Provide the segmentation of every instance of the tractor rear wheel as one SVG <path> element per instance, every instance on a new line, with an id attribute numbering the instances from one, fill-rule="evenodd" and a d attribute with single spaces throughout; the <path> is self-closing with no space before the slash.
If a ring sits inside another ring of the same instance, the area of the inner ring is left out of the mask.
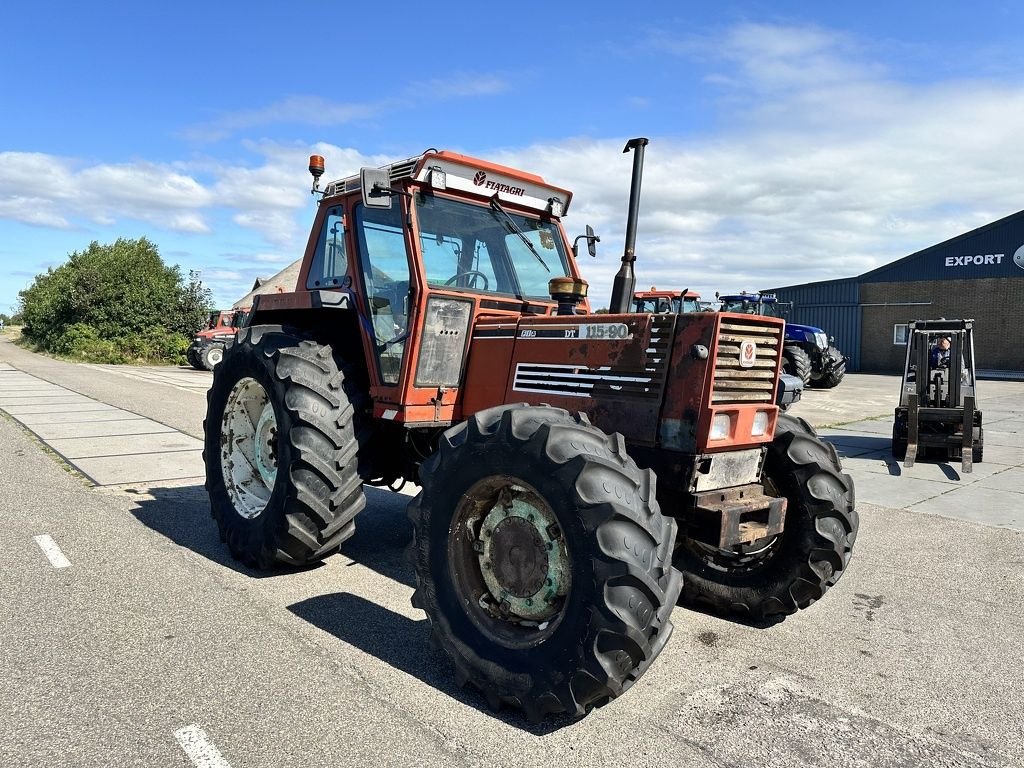
<path id="1" fill-rule="evenodd" d="M 224 346 L 218 343 L 206 345 L 199 353 L 199 360 L 202 366 L 205 370 L 212 371 L 215 367 L 221 363 L 224 357 Z"/>
<path id="2" fill-rule="evenodd" d="M 841 363 L 840 365 L 831 367 L 828 373 L 820 373 L 817 377 L 812 370 L 811 379 L 811 383 L 814 387 L 821 388 L 834 388 L 841 382 L 845 375 L 845 363 Z M 830 346 L 822 356 L 824 358 L 834 360 L 843 360 L 843 356 L 837 348 Z"/>
<path id="3" fill-rule="evenodd" d="M 677 549 L 675 563 L 684 573 L 683 604 L 707 606 L 720 613 L 734 614 L 760 622 L 778 621 L 815 602 L 841 577 L 848 565 L 859 524 L 852 479 L 842 472 L 834 447 L 818 439 L 806 421 L 780 413 L 774 442 L 769 446 L 765 462 L 766 490 L 788 500 L 783 533 L 730 551 L 688 540 Z"/>
<path id="4" fill-rule="evenodd" d="M 205 370 L 205 369 L 198 357 L 198 349 L 191 345 L 186 352 L 186 357 L 189 364 L 194 368 L 198 370 Z"/>
<path id="5" fill-rule="evenodd" d="M 422 491 L 408 507 L 414 535 L 408 552 L 417 576 L 413 605 L 427 611 L 434 640 L 453 660 L 459 685 L 473 684 L 495 709 L 504 704 L 521 708 L 533 722 L 555 712 L 579 717 L 628 690 L 661 651 L 673 630 L 669 617 L 681 587 L 681 575 L 670 564 L 677 523 L 659 513 L 653 471 L 640 469 L 626 453 L 621 436 L 605 434 L 582 417 L 557 408 L 520 404 L 483 410 L 442 436 L 439 449 L 421 468 Z"/>
<path id="6" fill-rule="evenodd" d="M 209 391 L 203 455 L 212 514 L 235 559 L 265 570 L 277 563 L 300 567 L 332 554 L 354 531 L 354 517 L 365 505 L 361 479 L 357 472 L 358 444 L 350 388 L 329 347 L 273 326 L 254 326 L 245 329 L 220 366 Z"/>
<path id="7" fill-rule="evenodd" d="M 811 361 L 807 352 L 799 346 L 791 345 L 785 345 L 783 351 L 783 357 L 782 372 L 799 377 L 803 382 L 806 387 L 811 380 Z"/>

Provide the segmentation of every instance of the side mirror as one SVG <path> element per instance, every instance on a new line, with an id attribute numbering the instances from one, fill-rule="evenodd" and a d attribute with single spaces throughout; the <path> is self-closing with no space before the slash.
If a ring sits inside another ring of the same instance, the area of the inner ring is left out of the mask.
<path id="1" fill-rule="evenodd" d="M 391 198 L 393 193 L 390 184 L 389 170 L 369 168 L 360 169 L 360 180 L 362 200 L 365 207 L 372 208 L 390 209 L 392 204 Z"/>
<path id="2" fill-rule="evenodd" d="M 591 257 L 596 257 L 596 243 L 600 241 L 600 237 L 596 236 L 594 229 L 588 224 L 585 229 L 588 246 L 588 252 Z"/>
<path id="3" fill-rule="evenodd" d="M 576 237 L 573 242 L 572 249 L 574 258 L 578 258 L 578 241 L 584 238 L 587 240 L 588 252 L 591 257 L 596 257 L 596 243 L 600 241 L 600 237 L 596 235 L 592 226 L 587 225 L 585 229 L 585 234 Z"/>

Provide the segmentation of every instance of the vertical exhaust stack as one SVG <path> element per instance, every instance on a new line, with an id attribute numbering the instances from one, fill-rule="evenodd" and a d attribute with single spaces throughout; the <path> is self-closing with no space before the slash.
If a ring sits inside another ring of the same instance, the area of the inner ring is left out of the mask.
<path id="1" fill-rule="evenodd" d="M 609 309 L 609 313 L 620 314 L 628 311 L 635 287 L 635 275 L 633 267 L 635 260 L 635 242 L 645 147 L 649 142 L 647 138 L 634 138 L 627 142 L 623 154 L 634 149 L 633 167 L 624 251 L 620 268 L 614 279 Z"/>

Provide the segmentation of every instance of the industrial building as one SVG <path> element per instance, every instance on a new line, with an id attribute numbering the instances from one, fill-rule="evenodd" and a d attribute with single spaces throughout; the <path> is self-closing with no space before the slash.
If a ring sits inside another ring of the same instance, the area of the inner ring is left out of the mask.
<path id="1" fill-rule="evenodd" d="M 886 373 L 902 371 L 906 354 L 907 324 L 915 319 L 975 319 L 974 343 L 979 374 L 1024 379 L 1024 210 L 855 277 L 768 289 L 762 292 L 776 294 L 780 302 L 793 302 L 788 321 L 820 327 L 835 338 L 835 345 L 849 358 L 847 370 Z"/>

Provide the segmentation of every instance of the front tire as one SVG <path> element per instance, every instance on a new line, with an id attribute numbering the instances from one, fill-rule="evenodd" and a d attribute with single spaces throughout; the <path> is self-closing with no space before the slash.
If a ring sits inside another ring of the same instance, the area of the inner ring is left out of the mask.
<path id="1" fill-rule="evenodd" d="M 459 683 L 477 686 L 495 709 L 503 703 L 521 708 L 534 722 L 553 712 L 581 716 L 628 690 L 661 651 L 673 630 L 669 617 L 681 587 L 681 576 L 670 564 L 677 524 L 661 514 L 655 497 L 655 475 L 649 470 L 640 470 L 625 451 L 621 436 L 605 434 L 582 417 L 551 407 L 516 405 L 485 409 L 443 435 L 439 449 L 421 468 L 422 491 L 408 508 L 414 534 L 409 553 L 417 574 L 413 605 L 426 610 L 436 642 L 452 658 Z"/>
<path id="2" fill-rule="evenodd" d="M 842 354 L 837 348 L 830 346 L 822 356 L 825 359 L 842 362 L 832 364 L 827 373 L 816 376 L 812 374 L 811 379 L 811 383 L 814 387 L 821 388 L 834 388 L 842 381 L 845 375 L 845 365 Z"/>
<path id="3" fill-rule="evenodd" d="M 205 370 L 212 371 L 223 361 L 225 349 L 223 345 L 218 344 L 210 344 L 204 347 L 199 353 L 198 358 L 200 363 Z"/>
<path id="4" fill-rule="evenodd" d="M 787 414 L 779 414 L 775 438 L 767 450 L 764 469 L 767 489 L 788 498 L 783 534 L 728 551 L 687 539 L 677 550 L 674 564 L 684 572 L 683 604 L 709 607 L 719 613 L 732 614 L 759 622 L 779 621 L 816 601 L 841 578 L 848 565 L 859 524 L 852 478 L 843 472 L 834 447 L 818 439 L 808 422 Z"/>
<path id="5" fill-rule="evenodd" d="M 265 570 L 277 563 L 300 567 L 331 555 L 354 531 L 354 517 L 366 504 L 357 468 L 358 445 L 354 424 L 356 418 L 344 376 L 329 347 L 284 331 L 280 326 L 253 326 L 245 329 L 216 371 L 208 396 L 204 457 L 212 514 L 235 559 Z"/>

